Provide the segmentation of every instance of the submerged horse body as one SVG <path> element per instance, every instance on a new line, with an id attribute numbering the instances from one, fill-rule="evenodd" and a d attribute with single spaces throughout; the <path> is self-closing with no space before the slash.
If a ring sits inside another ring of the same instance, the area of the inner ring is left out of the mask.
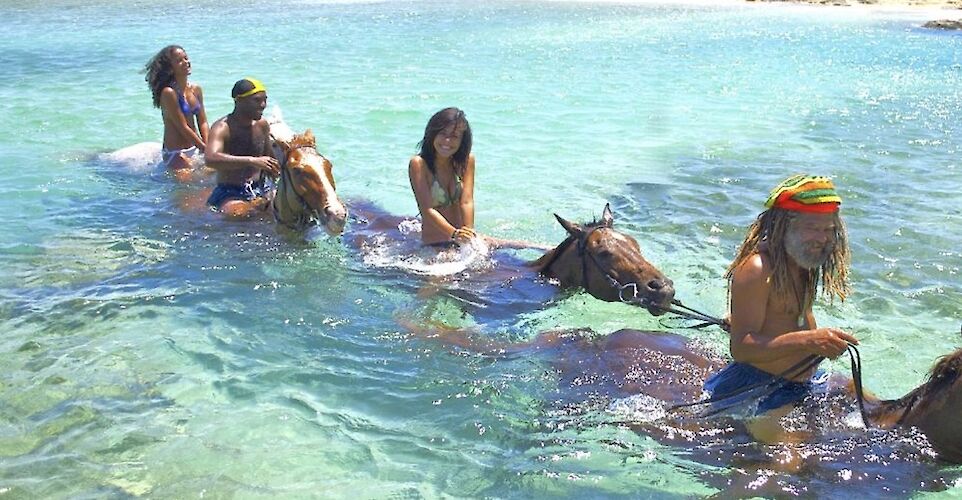
<path id="1" fill-rule="evenodd" d="M 550 399 L 561 405 L 553 414 L 573 419 L 604 410 L 611 425 L 630 428 L 680 452 L 687 459 L 724 468 L 720 474 L 702 474 L 707 482 L 733 496 L 819 496 L 836 492 L 838 487 L 865 488 L 864 494 L 907 494 L 919 489 L 938 490 L 950 487 L 954 480 L 946 475 L 946 463 L 962 464 L 962 429 L 957 420 L 962 411 L 962 348 L 937 360 L 925 382 L 899 399 L 881 400 L 869 395 L 866 399 L 867 429 L 862 426 L 849 377 L 834 374 L 825 391 L 811 395 L 781 420 L 786 429 L 782 442 L 768 444 L 756 443 L 738 415 L 725 415 L 707 418 L 698 412 L 672 409 L 677 405 L 700 401 L 705 378 L 724 367 L 726 360 L 701 343 L 676 334 L 625 329 L 601 337 L 588 330 L 569 330 L 543 333 L 530 342 L 507 344 L 469 331 L 408 325 L 413 332 L 471 352 L 500 357 L 531 359 L 534 355 L 553 368 L 559 380 L 558 394 Z"/>

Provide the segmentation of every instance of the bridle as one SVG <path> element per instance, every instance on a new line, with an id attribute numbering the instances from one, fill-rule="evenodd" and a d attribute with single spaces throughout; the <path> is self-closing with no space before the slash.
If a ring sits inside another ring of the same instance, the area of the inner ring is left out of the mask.
<path id="1" fill-rule="evenodd" d="M 556 248 L 555 252 L 542 269 L 546 272 L 572 244 L 576 244 L 577 252 L 581 262 L 581 267 L 583 286 L 590 294 L 588 272 L 589 262 L 604 277 L 610 287 L 616 291 L 621 302 L 629 302 L 624 295 L 626 290 L 633 289 L 633 296 L 637 296 L 638 285 L 634 282 L 623 284 L 601 265 L 595 255 L 587 250 L 587 242 L 591 235 L 596 231 L 603 229 L 613 230 L 610 224 L 603 222 L 587 228 L 580 237 L 570 235 Z"/>
<path id="2" fill-rule="evenodd" d="M 570 245 L 577 242 L 577 249 L 581 262 L 583 286 L 589 292 L 588 268 L 590 263 L 598 270 L 608 283 L 610 287 L 616 291 L 620 302 L 637 305 L 642 307 L 658 309 L 688 319 L 702 322 L 690 327 L 695 329 L 716 325 L 728 332 L 730 325 L 725 320 L 706 314 L 684 305 L 680 300 L 674 298 L 668 307 L 657 304 L 639 294 L 639 286 L 636 282 L 622 283 L 603 267 L 594 254 L 587 251 L 587 242 L 593 232 L 604 229 L 613 230 L 609 222 L 603 222 L 587 228 L 580 237 L 571 235 L 557 247 L 555 252 L 543 269 L 548 270 Z"/>
<path id="3" fill-rule="evenodd" d="M 289 165 L 290 159 L 294 151 L 301 149 L 310 149 L 316 152 L 314 144 L 300 144 L 287 149 L 283 162 L 280 166 L 280 176 L 283 182 L 290 186 L 290 190 L 295 196 L 302 209 L 295 221 L 289 221 L 283 220 L 279 214 L 279 209 L 276 202 L 273 205 L 275 219 L 291 229 L 298 230 L 311 225 L 313 221 L 320 221 L 324 223 L 327 217 L 326 213 L 315 211 L 298 191 L 293 188 L 294 184 Z M 331 202 L 325 198 L 325 207 Z M 327 176 L 322 171 L 318 176 Z"/>

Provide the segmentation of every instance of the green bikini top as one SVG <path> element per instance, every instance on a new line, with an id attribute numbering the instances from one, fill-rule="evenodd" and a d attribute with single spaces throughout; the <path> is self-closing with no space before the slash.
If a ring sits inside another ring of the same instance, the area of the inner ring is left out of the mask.
<path id="1" fill-rule="evenodd" d="M 431 208 L 437 208 L 451 206 L 460 201 L 463 189 L 461 177 L 455 172 L 455 185 L 454 192 L 449 194 L 447 190 L 439 183 L 436 175 L 434 175 L 434 179 L 431 186 L 431 192 L 433 204 Z"/>

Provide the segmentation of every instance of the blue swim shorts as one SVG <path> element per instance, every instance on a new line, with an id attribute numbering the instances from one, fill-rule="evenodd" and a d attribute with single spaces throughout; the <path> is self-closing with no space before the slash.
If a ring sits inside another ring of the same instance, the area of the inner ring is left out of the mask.
<path id="1" fill-rule="evenodd" d="M 207 204 L 214 208 L 218 209 L 227 201 L 235 200 L 250 201 L 259 197 L 265 197 L 268 189 L 262 181 L 248 183 L 242 186 L 219 184 L 216 186 L 207 200 Z"/>
<path id="2" fill-rule="evenodd" d="M 732 362 L 722 370 L 708 378 L 704 384 L 704 389 L 710 393 L 712 398 L 716 400 L 706 411 L 721 414 L 747 416 L 756 416 L 781 407 L 799 402 L 807 396 L 824 388 L 828 380 L 828 374 L 823 370 L 817 370 L 809 381 L 797 382 L 779 377 L 759 369 L 747 363 Z M 727 399 L 716 401 L 758 384 L 765 384 L 760 387 Z"/>

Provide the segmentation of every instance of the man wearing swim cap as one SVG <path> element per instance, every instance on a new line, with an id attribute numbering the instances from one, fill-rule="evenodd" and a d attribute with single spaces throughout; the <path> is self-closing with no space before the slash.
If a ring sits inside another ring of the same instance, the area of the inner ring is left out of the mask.
<path id="1" fill-rule="evenodd" d="M 248 217 L 268 206 L 273 193 L 269 179 L 279 175 L 279 163 L 273 156 L 269 123 L 262 117 L 267 101 L 266 89 L 261 82 L 253 78 L 246 78 L 236 82 L 231 93 L 234 100 L 234 111 L 215 122 L 211 127 L 206 152 L 206 164 L 217 172 L 217 185 L 207 201 L 210 206 L 231 217 Z"/>
<path id="2" fill-rule="evenodd" d="M 764 415 L 771 418 L 750 419 L 749 428 L 755 437 L 764 441 L 778 440 L 781 434 L 777 418 L 787 413 L 823 379 L 815 370 L 814 357 L 836 358 L 845 352 L 849 343 L 857 344 L 857 339 L 850 334 L 835 328 L 818 328 L 811 308 L 820 285 L 824 296 L 843 300 L 848 292 L 849 250 L 845 228 L 839 215 L 841 200 L 829 178 L 795 174 L 774 188 L 765 204 L 766 210 L 760 214 L 750 228 L 736 258 L 727 270 L 730 287 L 730 349 L 734 362 L 707 380 L 704 387 L 717 400 L 756 384 L 773 383 L 776 390 L 759 398 L 751 416 Z"/>

